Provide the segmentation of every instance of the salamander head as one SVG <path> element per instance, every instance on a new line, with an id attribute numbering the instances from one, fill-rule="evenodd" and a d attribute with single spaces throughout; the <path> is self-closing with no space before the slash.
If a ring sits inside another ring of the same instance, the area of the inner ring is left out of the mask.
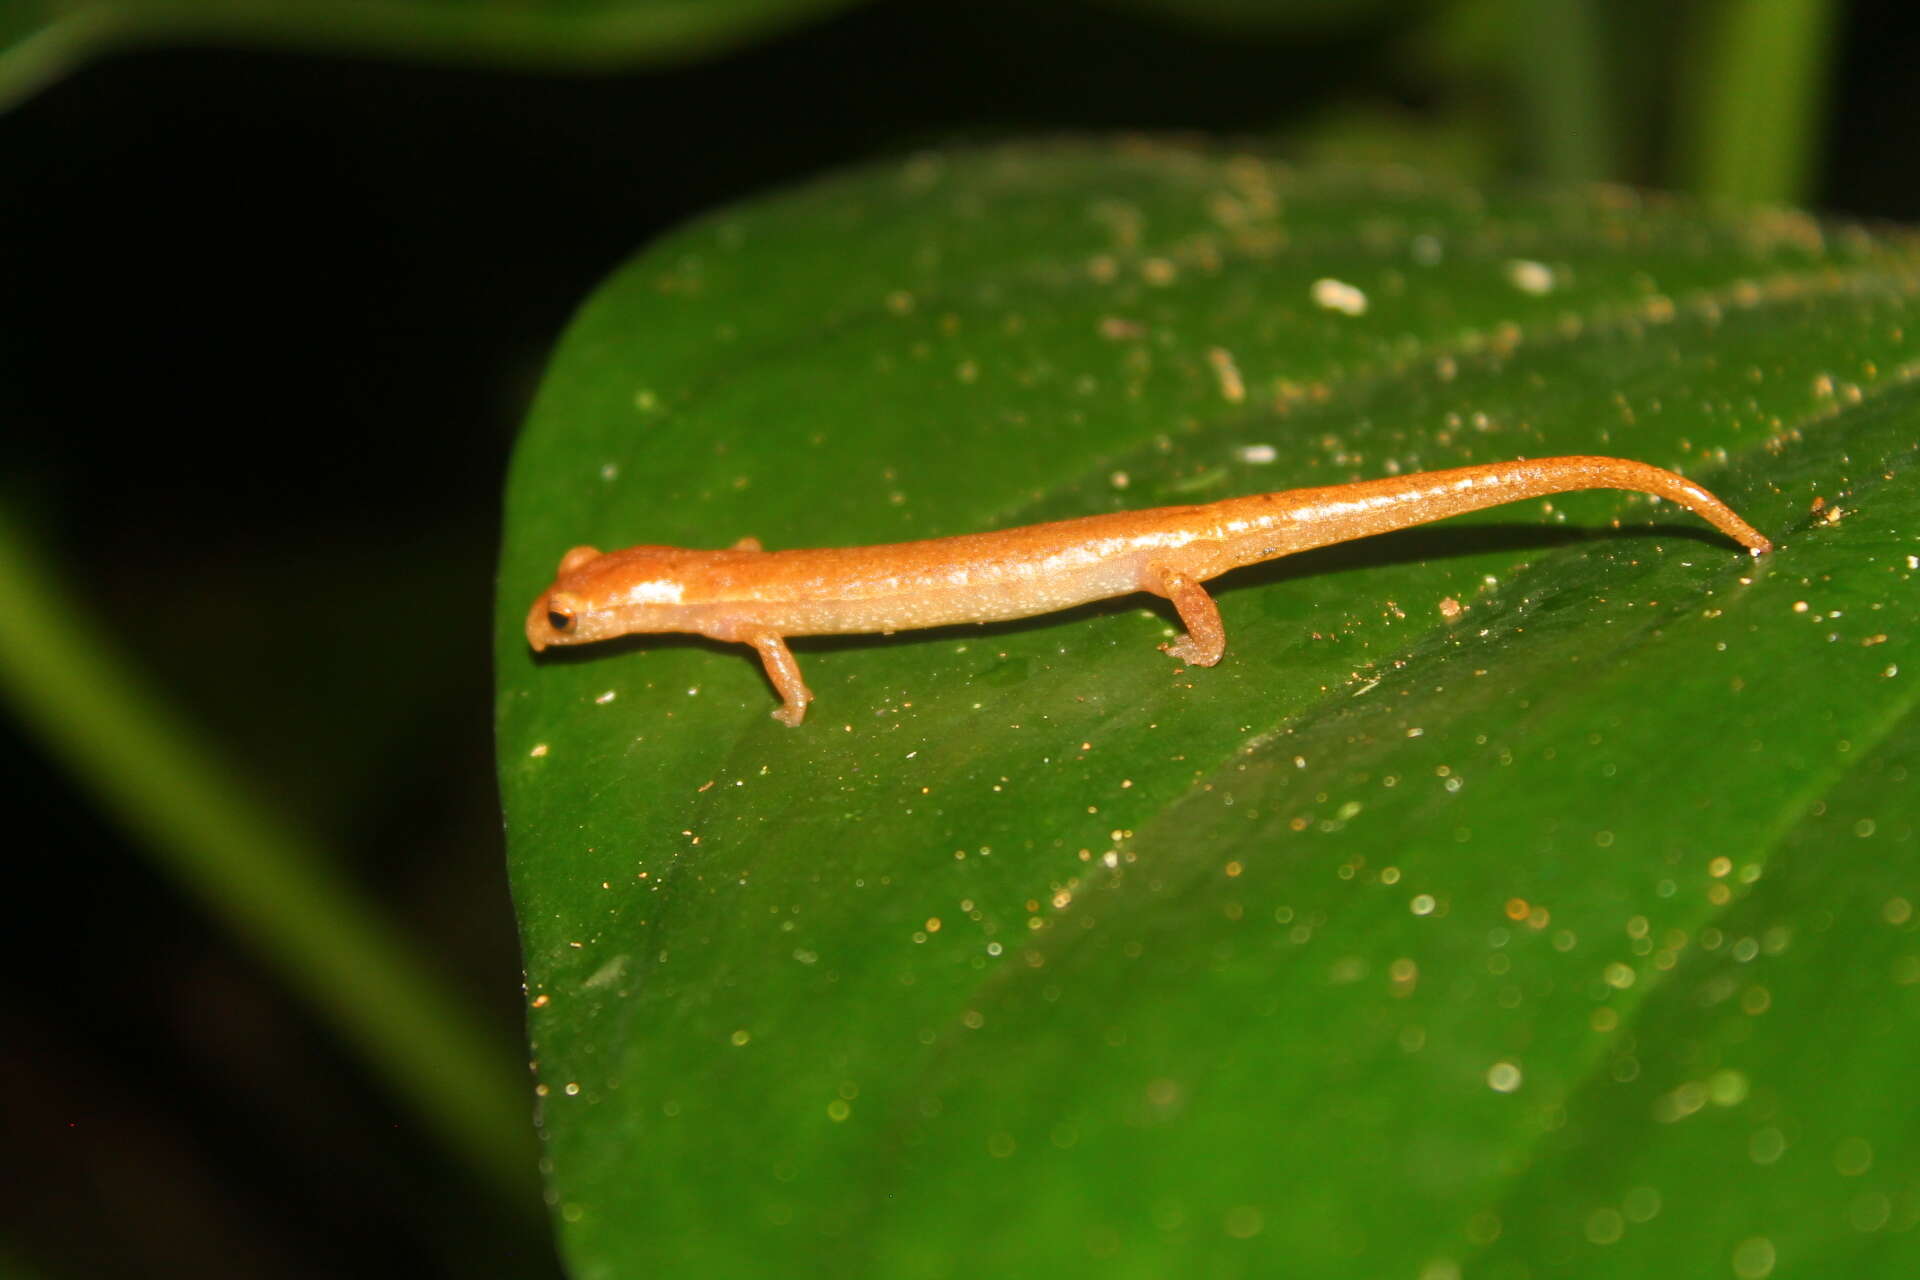
<path id="1" fill-rule="evenodd" d="M 526 638 L 536 653 L 551 645 L 583 644 L 635 633 L 682 630 L 685 614 L 682 603 L 685 588 L 679 572 L 689 552 L 673 547 L 641 546 L 604 554 L 592 547 L 575 547 L 562 558 L 554 583 L 533 602 L 526 620 Z"/>

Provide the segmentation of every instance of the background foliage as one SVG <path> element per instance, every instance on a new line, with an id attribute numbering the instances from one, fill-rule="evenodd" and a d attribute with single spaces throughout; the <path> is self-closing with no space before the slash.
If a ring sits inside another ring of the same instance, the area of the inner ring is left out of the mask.
<path id="1" fill-rule="evenodd" d="M 39 905 L 9 934 L 28 987 L 7 1016 L 10 1128 L 37 1172 L 10 1219 L 11 1252 L 50 1274 L 331 1274 L 375 1256 L 417 1272 L 524 1274 L 553 1265 L 512 1134 L 488 1118 L 514 1108 L 522 1011 L 488 775 L 485 650 L 498 476 L 544 349 L 577 301 L 622 258 L 682 219 L 860 159 L 971 138 L 1118 126 L 1250 134 L 1296 158 L 1408 159 L 1467 175 L 1603 176 L 1911 217 L 1909 33 L 1894 6 L 1477 4 L 1318 6 L 1314 17 L 1238 6 L 864 5 L 831 17 L 743 5 L 724 28 L 661 36 L 651 6 L 514 9 L 523 37 L 456 28 L 450 6 L 328 6 L 325 23 L 265 22 L 238 5 L 23 5 L 0 14 L 0 89 L 17 104 L 0 126 L 14 198 L 0 204 L 7 319 L 0 327 L 0 403 L 7 408 L 7 681 L 26 732 L 6 739 L 23 899 Z M 452 1026 L 443 1065 L 498 1102 L 436 1113 L 407 1061 Z M 1808 88 L 1767 97 L 1795 127 L 1751 128 L 1755 82 Z M 1890 745 L 1861 765 L 1860 789 L 1905 767 Z M 1736 157 L 1743 134 L 1781 141 L 1756 161 Z M 639 33 L 620 49 L 587 19 Z M 1778 841 L 1822 840 L 1813 818 Z M 87 60 L 175 38 L 181 46 Z"/>

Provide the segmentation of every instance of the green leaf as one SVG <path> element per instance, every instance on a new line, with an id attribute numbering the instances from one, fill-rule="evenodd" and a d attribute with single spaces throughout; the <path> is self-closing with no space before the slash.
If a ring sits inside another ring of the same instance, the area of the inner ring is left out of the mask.
<path id="1" fill-rule="evenodd" d="M 1121 142 L 923 155 L 719 214 L 648 249 L 586 304 L 555 358 L 512 468 L 497 634 L 501 771 L 553 1203 L 577 1275 L 1542 1275 L 1907 1274 L 1920 1260 L 1920 1135 L 1905 1085 L 1920 987 L 1915 831 L 1916 393 L 1914 242 L 1786 214 L 1718 215 L 1610 188 L 1493 195 L 1387 172 L 1294 171 L 1263 156 Z M 570 545 L 856 545 L 1513 457 L 1605 452 L 1685 469 L 1782 544 L 1758 563 L 1684 513 L 1610 491 L 1528 503 L 1248 570 L 1215 583 L 1229 638 L 1221 666 L 1184 671 L 1157 650 L 1172 619 L 1139 598 L 1014 625 L 795 644 L 819 701 L 797 731 L 768 718 L 774 699 L 746 649 L 664 636 L 534 661 L 520 632 L 525 610 Z"/>
<path id="2" fill-rule="evenodd" d="M 845 6 L 850 0 L 494 0 L 485 4 L 452 0 L 17 0 L 0 13 L 0 108 L 17 101 L 90 56 L 119 45 L 195 40 L 379 53 L 409 57 L 484 61 L 513 66 L 616 67 L 685 60 L 731 47 Z"/>

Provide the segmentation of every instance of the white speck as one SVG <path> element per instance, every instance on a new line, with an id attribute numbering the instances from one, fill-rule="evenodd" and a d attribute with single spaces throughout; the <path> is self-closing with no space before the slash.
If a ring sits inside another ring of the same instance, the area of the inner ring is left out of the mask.
<path id="1" fill-rule="evenodd" d="M 1361 316 L 1367 311 L 1368 301 L 1366 294 L 1355 286 L 1335 279 L 1323 277 L 1313 282 L 1310 295 L 1317 306 L 1349 316 Z"/>
<path id="2" fill-rule="evenodd" d="M 1130 486 L 1130 476 L 1128 472 L 1121 470 L 1116 470 L 1109 475 L 1109 482 L 1112 487 L 1123 490 Z"/>
<path id="3" fill-rule="evenodd" d="M 1776 1251 L 1770 1240 L 1764 1237 L 1753 1237 L 1742 1241 L 1734 1248 L 1731 1258 L 1732 1269 L 1739 1280 L 1763 1280 L 1773 1272 L 1776 1261 Z"/>
<path id="4" fill-rule="evenodd" d="M 633 604 L 657 603 L 676 604 L 682 602 L 683 585 L 670 579 L 658 579 L 636 583 L 627 590 L 627 601 Z"/>
<path id="5" fill-rule="evenodd" d="M 1624 1235 L 1625 1219 L 1619 1211 L 1609 1207 L 1603 1207 L 1593 1211 L 1588 1217 L 1586 1225 L 1586 1237 L 1592 1243 L 1602 1245 L 1617 1243 Z"/>
<path id="6" fill-rule="evenodd" d="M 1843 1140 L 1835 1150 L 1833 1159 L 1836 1170 L 1841 1176 L 1854 1177 L 1864 1174 L 1871 1168 L 1873 1161 L 1872 1145 L 1865 1139 L 1855 1136 Z"/>
<path id="7" fill-rule="evenodd" d="M 1756 1131 L 1751 1135 L 1748 1141 L 1749 1158 L 1756 1164 L 1769 1165 L 1777 1161 L 1784 1152 L 1787 1146 L 1785 1138 L 1778 1128 L 1767 1127 Z"/>
<path id="8" fill-rule="evenodd" d="M 619 474 L 618 463 L 608 462 L 603 464 L 599 471 L 600 478 L 605 482 L 611 483 L 617 479 Z"/>
<path id="9" fill-rule="evenodd" d="M 592 989 L 606 987 L 616 984 L 625 976 L 629 959 L 625 954 L 615 956 L 604 963 L 581 984 L 585 988 Z"/>
<path id="10" fill-rule="evenodd" d="M 1411 899 L 1409 906 L 1410 911 L 1417 916 L 1427 916 L 1432 914 L 1437 904 L 1435 898 L 1428 894 L 1420 894 Z"/>
<path id="11" fill-rule="evenodd" d="M 1214 370 L 1222 397 L 1229 403 L 1238 404 L 1244 402 L 1246 394 L 1244 383 L 1232 353 L 1224 347 L 1213 347 L 1208 352 L 1208 359 Z"/>
<path id="12" fill-rule="evenodd" d="M 1228 1235 L 1236 1239 L 1250 1239 L 1260 1234 L 1264 1226 L 1264 1217 L 1257 1208 L 1249 1205 L 1235 1207 L 1229 1210 L 1225 1219 L 1225 1230 Z"/>
<path id="13" fill-rule="evenodd" d="M 1521 1069 L 1515 1064 L 1503 1061 L 1493 1064 L 1489 1069 L 1486 1076 L 1488 1086 L 1495 1091 L 1503 1093 L 1513 1093 L 1519 1089 L 1523 1081 Z"/>
<path id="14" fill-rule="evenodd" d="M 596 704 L 603 705 L 609 704 L 616 699 L 617 695 L 616 691 L 612 690 L 608 690 L 595 697 Z"/>
<path id="15" fill-rule="evenodd" d="M 550 749 L 548 744 L 544 743 L 538 743 L 531 750 L 529 755 L 533 758 L 543 758 L 548 754 Z"/>
<path id="16" fill-rule="evenodd" d="M 1556 283 L 1555 273 L 1550 267 L 1537 261 L 1521 259 L 1507 261 L 1505 268 L 1508 281 L 1521 292 L 1536 296 L 1544 295 L 1552 291 Z"/>
<path id="17" fill-rule="evenodd" d="M 1864 1233 L 1876 1231 L 1887 1225 L 1892 1215 L 1892 1202 L 1885 1194 L 1877 1191 L 1870 1191 L 1858 1196 L 1849 1207 L 1849 1219 L 1855 1229 Z"/>
<path id="18" fill-rule="evenodd" d="M 1270 464 L 1277 460 L 1277 449 L 1272 444 L 1255 444 L 1242 447 L 1236 452 L 1241 462 L 1256 465 Z"/>

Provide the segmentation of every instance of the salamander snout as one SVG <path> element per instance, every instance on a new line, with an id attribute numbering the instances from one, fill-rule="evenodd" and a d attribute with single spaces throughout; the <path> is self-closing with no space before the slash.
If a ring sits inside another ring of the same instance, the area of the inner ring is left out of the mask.
<path id="1" fill-rule="evenodd" d="M 549 590 L 536 599 L 528 613 L 525 627 L 528 644 L 538 653 L 553 644 L 566 644 L 576 641 L 578 630 L 579 603 L 570 593 Z"/>

